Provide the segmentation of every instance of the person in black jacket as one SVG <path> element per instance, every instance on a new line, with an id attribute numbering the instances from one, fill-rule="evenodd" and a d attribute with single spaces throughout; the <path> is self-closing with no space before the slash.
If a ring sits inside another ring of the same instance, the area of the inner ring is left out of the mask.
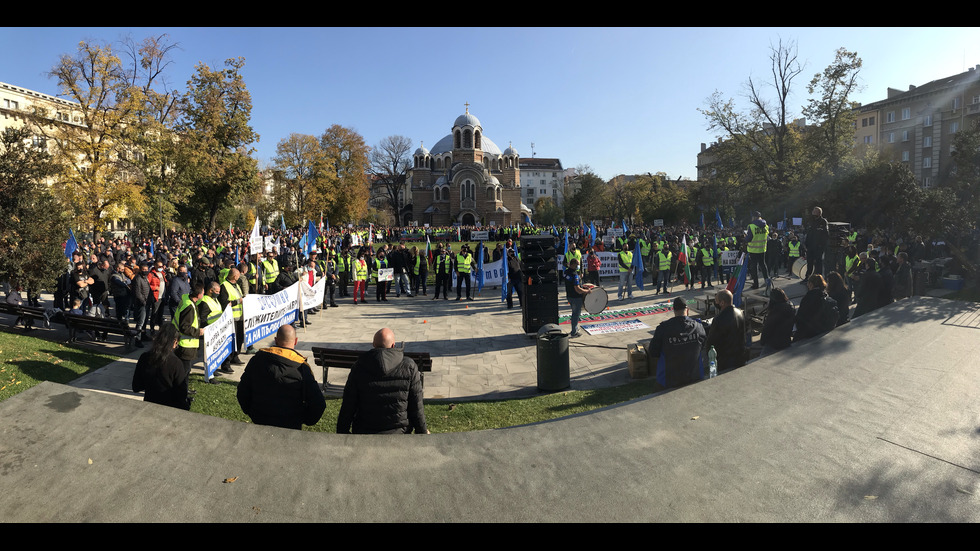
<path id="1" fill-rule="evenodd" d="M 851 277 L 857 281 L 856 286 L 855 297 L 856 307 L 851 319 L 854 319 L 877 308 L 881 291 L 880 289 L 882 284 L 881 278 L 877 271 L 877 266 L 872 259 L 868 256 L 865 251 L 860 254 L 860 266 L 856 272 Z"/>
<path id="2" fill-rule="evenodd" d="M 188 376 L 182 362 L 175 354 L 178 334 L 176 327 L 172 324 L 165 324 L 155 336 L 151 350 L 141 355 L 134 371 L 132 386 L 134 392 L 144 392 L 144 401 L 173 407 L 186 410 L 190 410 L 190 401 L 188 397 Z"/>
<path id="3" fill-rule="evenodd" d="M 306 358 L 294 350 L 298 340 L 294 328 L 290 325 L 282 325 L 277 332 L 274 346 L 260 350 L 247 364 L 237 390 L 237 398 L 243 412 L 256 424 L 301 430 L 303 424 L 315 425 L 321 418 L 326 406 L 325 400 Z"/>
<path id="4" fill-rule="evenodd" d="M 726 289 L 717 292 L 714 301 L 720 313 L 712 319 L 704 346 L 705 350 L 715 346 L 717 354 L 718 371 L 744 366 L 747 358 L 745 318 L 741 310 L 733 306 L 733 297 L 731 292 Z"/>
<path id="5" fill-rule="evenodd" d="M 761 332 L 759 343 L 762 347 L 760 358 L 780 350 L 790 347 L 792 339 L 792 330 L 796 314 L 796 310 L 783 289 L 774 287 L 770 295 L 768 310 Z"/>
<path id="6" fill-rule="evenodd" d="M 849 318 L 851 301 L 851 292 L 844 284 L 843 277 L 836 271 L 830 273 L 827 279 L 827 288 L 828 296 L 836 301 L 838 308 L 838 319 L 836 326 L 838 327 L 848 322 Z"/>
<path id="7" fill-rule="evenodd" d="M 805 241 L 807 265 L 807 271 L 804 280 L 808 281 L 812 274 L 823 274 L 824 266 L 824 254 L 827 248 L 829 240 L 829 223 L 822 215 L 822 209 L 819 207 L 814 207 L 810 226 L 807 228 Z"/>
<path id="8" fill-rule="evenodd" d="M 383 328 L 374 335 L 373 349 L 361 355 L 352 368 L 343 393 L 343 399 L 337 422 L 337 434 L 407 434 L 413 432 L 417 434 L 428 434 L 423 406 L 423 392 L 420 373 L 414 361 L 405 357 L 402 351 L 395 348 L 395 338 L 392 329 Z"/>
<path id="9" fill-rule="evenodd" d="M 648 366 L 655 366 L 656 383 L 665 388 L 673 388 L 699 381 L 704 378 L 704 369 L 702 351 L 702 345 L 706 339 L 706 333 L 701 323 L 689 317 L 689 311 L 686 301 L 678 296 L 673 302 L 674 316 L 658 325 L 649 343 L 647 354 Z"/>
<path id="10" fill-rule="evenodd" d="M 821 274 L 813 274 L 807 281 L 808 291 L 801 300 L 800 306 L 796 314 L 795 323 L 797 329 L 793 339 L 794 342 L 820 335 L 834 328 L 839 317 L 836 308 L 836 302 L 829 298 L 826 291 L 826 282 Z M 827 308 L 834 309 L 832 316 Z"/>

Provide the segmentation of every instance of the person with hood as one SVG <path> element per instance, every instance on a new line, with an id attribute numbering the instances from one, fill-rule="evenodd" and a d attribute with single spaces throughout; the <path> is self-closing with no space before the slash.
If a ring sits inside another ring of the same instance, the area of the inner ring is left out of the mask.
<path id="1" fill-rule="evenodd" d="M 706 333 L 702 324 L 690 317 L 686 301 L 678 296 L 673 302 L 674 316 L 658 325 L 648 347 L 648 360 L 650 367 L 655 367 L 656 383 L 665 388 L 673 388 L 699 381 L 704 378 L 704 368 L 702 354 L 702 346 L 706 339 Z"/>
<path id="2" fill-rule="evenodd" d="M 395 348 L 395 338 L 392 329 L 385 328 L 378 331 L 373 338 L 373 349 L 362 354 L 352 368 L 343 392 L 343 401 L 338 415 L 337 434 L 351 434 L 428 434 L 423 405 L 423 392 L 420 372 L 415 362 L 410 358 L 405 357 L 401 350 Z"/>
<path id="3" fill-rule="evenodd" d="M 280 326 L 277 332 L 274 346 L 260 350 L 247 364 L 237 389 L 237 398 L 242 410 L 255 424 L 300 430 L 303 424 L 315 425 L 321 418 L 326 406 L 325 400 L 307 359 L 294 349 L 298 341 L 293 325 Z"/>

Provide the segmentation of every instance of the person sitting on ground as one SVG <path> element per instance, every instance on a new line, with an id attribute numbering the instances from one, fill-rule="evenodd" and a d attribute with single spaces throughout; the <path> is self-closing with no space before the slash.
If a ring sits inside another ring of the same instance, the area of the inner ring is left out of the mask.
<path id="1" fill-rule="evenodd" d="M 153 338 L 151 350 L 142 354 L 139 359 L 133 374 L 132 387 L 134 392 L 144 392 L 144 401 L 186 410 L 190 409 L 190 400 L 188 396 L 188 376 L 181 360 L 175 354 L 178 337 L 177 327 L 169 323 L 163 325 Z"/>
<path id="2" fill-rule="evenodd" d="M 689 316 L 689 311 L 686 301 L 678 296 L 673 302 L 673 317 L 660 323 L 656 329 L 648 345 L 647 357 L 649 366 L 655 366 L 656 383 L 665 388 L 675 388 L 704 379 L 702 346 L 706 339 L 706 333 L 702 324 Z"/>
<path id="3" fill-rule="evenodd" d="M 719 312 L 713 319 L 709 327 L 704 347 L 707 350 L 714 345 L 717 355 L 717 366 L 719 371 L 745 366 L 748 356 L 748 350 L 746 346 L 746 326 L 744 314 L 741 310 L 733 306 L 733 294 L 726 289 L 716 293 L 714 301 Z"/>
<path id="4" fill-rule="evenodd" d="M 298 341 L 294 326 L 286 324 L 280 327 L 277 332 L 274 346 L 259 350 L 246 366 L 237 389 L 237 398 L 243 412 L 256 424 L 301 430 L 303 424 L 314 425 L 319 421 L 326 407 L 325 400 L 306 358 L 294 350 Z"/>
<path id="5" fill-rule="evenodd" d="M 790 347 L 792 339 L 792 330 L 796 314 L 796 309 L 782 288 L 774 287 L 770 295 L 768 310 L 761 332 L 759 343 L 762 347 L 760 357 L 766 356 L 780 350 Z"/>
<path id="6" fill-rule="evenodd" d="M 423 392 L 420 372 L 413 359 L 405 357 L 400 349 L 395 348 L 395 336 L 391 329 L 383 328 L 374 335 L 373 349 L 362 354 L 351 369 L 343 394 L 343 399 L 337 422 L 337 434 L 408 434 L 428 434 L 423 405 Z"/>
<path id="7" fill-rule="evenodd" d="M 826 290 L 826 283 L 822 275 L 813 273 L 807 281 L 808 292 L 802 299 L 795 318 L 796 330 L 794 337 L 794 342 L 821 335 L 833 329 L 836 325 L 839 318 L 839 314 L 836 301 L 829 297 Z"/>

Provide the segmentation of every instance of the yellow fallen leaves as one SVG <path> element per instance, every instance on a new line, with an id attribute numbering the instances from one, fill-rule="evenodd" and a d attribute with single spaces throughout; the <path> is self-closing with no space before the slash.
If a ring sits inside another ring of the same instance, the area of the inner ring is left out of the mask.
<path id="1" fill-rule="evenodd" d="M 223 480 L 223 483 L 232 483 L 236 481 L 238 477 L 237 476 L 235 477 L 227 478 Z"/>

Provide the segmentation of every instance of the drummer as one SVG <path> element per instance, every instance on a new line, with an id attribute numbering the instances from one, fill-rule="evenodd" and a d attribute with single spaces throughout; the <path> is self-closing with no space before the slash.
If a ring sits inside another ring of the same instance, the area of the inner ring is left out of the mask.
<path id="1" fill-rule="evenodd" d="M 581 334 L 578 329 L 579 322 L 584 302 L 584 297 L 590 293 L 596 288 L 595 285 L 582 283 L 579 273 L 579 263 L 578 259 L 572 258 L 568 263 L 568 268 L 564 274 L 565 279 L 566 297 L 571 307 L 571 330 L 570 338 L 579 337 Z"/>

